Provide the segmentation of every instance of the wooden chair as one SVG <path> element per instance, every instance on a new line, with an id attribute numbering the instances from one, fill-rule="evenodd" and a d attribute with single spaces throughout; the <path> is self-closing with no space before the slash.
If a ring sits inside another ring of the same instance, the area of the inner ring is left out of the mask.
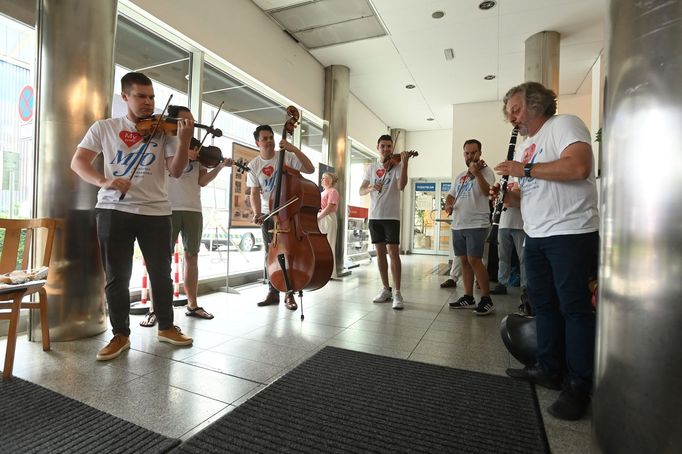
<path id="1" fill-rule="evenodd" d="M 56 224 L 55 219 L 0 219 L 0 230 L 4 229 L 4 238 L 0 255 L 0 274 L 8 273 L 17 269 L 26 270 L 29 265 L 30 249 L 35 245 L 33 240 L 40 229 L 44 229 L 46 235 L 42 243 L 43 249 L 41 258 L 39 251 L 35 255 L 36 263 L 31 267 L 49 266 L 51 256 Z M 41 323 L 43 351 L 50 351 L 50 345 L 47 306 L 47 296 L 43 282 L 16 289 L 0 289 L 0 320 L 9 320 L 9 326 L 5 358 L 3 370 L 3 380 L 8 380 L 12 374 L 15 351 L 20 309 L 25 308 L 39 309 Z M 21 302 L 25 297 L 38 292 L 40 302 Z M 22 233 L 26 234 L 22 240 Z"/>

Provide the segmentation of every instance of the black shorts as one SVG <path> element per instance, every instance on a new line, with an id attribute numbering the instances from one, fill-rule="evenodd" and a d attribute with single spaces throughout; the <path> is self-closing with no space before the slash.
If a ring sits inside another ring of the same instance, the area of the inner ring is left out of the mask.
<path id="1" fill-rule="evenodd" d="M 371 240 L 373 244 L 381 243 L 390 244 L 400 244 L 400 220 L 369 220 L 369 229 Z"/>

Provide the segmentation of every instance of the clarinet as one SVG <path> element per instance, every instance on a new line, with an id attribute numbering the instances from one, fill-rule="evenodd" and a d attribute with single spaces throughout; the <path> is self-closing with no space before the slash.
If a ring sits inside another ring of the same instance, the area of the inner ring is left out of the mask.
<path id="1" fill-rule="evenodd" d="M 507 210 L 503 206 L 503 200 L 507 189 L 508 183 L 509 175 L 503 175 L 501 179 L 500 191 L 496 200 L 492 217 L 492 225 L 487 241 L 492 245 L 497 245 L 498 229 L 502 211 Z M 507 155 L 507 160 L 509 161 L 513 160 L 518 133 L 518 128 L 513 128 L 511 135 Z"/>

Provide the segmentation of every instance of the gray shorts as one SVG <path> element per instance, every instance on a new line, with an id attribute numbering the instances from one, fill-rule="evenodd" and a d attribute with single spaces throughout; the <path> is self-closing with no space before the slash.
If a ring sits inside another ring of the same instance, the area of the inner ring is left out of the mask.
<path id="1" fill-rule="evenodd" d="M 488 232 L 488 228 L 476 228 L 472 229 L 467 229 L 453 230 L 452 235 L 453 245 L 455 256 L 483 257 L 486 236 Z"/>
<path id="2" fill-rule="evenodd" d="M 195 255 L 199 253 L 202 234 L 203 222 L 202 212 L 193 211 L 172 211 L 172 247 L 174 251 L 175 243 L 179 233 L 182 233 L 182 240 L 185 252 Z"/>

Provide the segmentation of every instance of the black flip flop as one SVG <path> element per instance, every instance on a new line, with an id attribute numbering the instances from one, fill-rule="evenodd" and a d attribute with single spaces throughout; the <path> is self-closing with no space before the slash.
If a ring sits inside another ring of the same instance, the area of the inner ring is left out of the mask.
<path id="1" fill-rule="evenodd" d="M 209 320 L 214 318 L 213 314 L 209 313 L 202 308 L 203 307 L 198 307 L 193 309 L 188 307 L 186 312 L 185 315 L 187 316 L 200 318 Z"/>

